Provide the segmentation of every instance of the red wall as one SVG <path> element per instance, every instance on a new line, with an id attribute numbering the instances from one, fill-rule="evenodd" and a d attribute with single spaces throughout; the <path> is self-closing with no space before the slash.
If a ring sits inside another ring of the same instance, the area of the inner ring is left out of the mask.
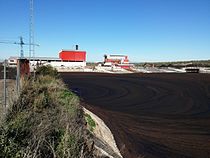
<path id="1" fill-rule="evenodd" d="M 86 52 L 84 51 L 63 51 L 65 50 L 61 51 L 59 54 L 59 58 L 62 60 L 75 61 L 86 61 Z"/>
<path id="2" fill-rule="evenodd" d="M 18 59 L 18 61 L 20 65 L 20 73 L 21 77 L 25 77 L 30 75 L 30 71 L 29 60 L 25 59 Z"/>
<path id="3" fill-rule="evenodd" d="M 128 65 L 120 65 L 121 68 L 126 69 L 130 69 L 132 67 Z"/>

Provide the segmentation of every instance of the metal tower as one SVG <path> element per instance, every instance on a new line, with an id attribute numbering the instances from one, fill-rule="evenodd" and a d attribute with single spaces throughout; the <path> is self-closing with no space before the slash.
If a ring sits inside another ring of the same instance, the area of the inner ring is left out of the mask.
<path id="1" fill-rule="evenodd" d="M 25 43 L 23 41 L 22 35 L 20 38 L 20 43 L 19 43 L 21 47 L 20 57 L 23 58 L 24 57 L 23 46 Z"/>
<path id="2" fill-rule="evenodd" d="M 29 45 L 29 46 L 32 44 L 23 42 L 23 37 L 21 36 L 19 37 L 20 41 L 19 42 L 11 41 L 0 41 L 0 43 L 11 44 L 15 44 L 20 45 L 20 58 L 24 58 L 23 44 L 24 45 Z M 33 44 L 33 46 L 40 46 L 37 44 Z"/>
<path id="3" fill-rule="evenodd" d="M 35 57 L 35 53 L 34 40 L 34 1 L 32 0 L 30 0 L 30 25 L 29 29 L 30 27 L 29 34 L 29 58 L 31 58 L 31 56 Z"/>

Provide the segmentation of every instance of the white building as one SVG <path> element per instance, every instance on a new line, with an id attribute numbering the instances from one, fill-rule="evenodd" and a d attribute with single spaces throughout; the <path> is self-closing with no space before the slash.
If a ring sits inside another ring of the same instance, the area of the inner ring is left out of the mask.
<path id="1" fill-rule="evenodd" d="M 29 59 L 30 63 L 30 69 L 32 70 L 38 66 L 43 65 L 50 65 L 55 68 L 59 69 L 60 68 L 84 68 L 86 65 L 86 61 L 78 61 L 74 62 L 70 61 L 64 61 L 59 58 L 49 57 L 32 57 Z M 15 56 L 8 58 L 8 65 L 11 67 L 16 67 L 17 65 L 17 59 L 20 57 L 13 57 Z"/>

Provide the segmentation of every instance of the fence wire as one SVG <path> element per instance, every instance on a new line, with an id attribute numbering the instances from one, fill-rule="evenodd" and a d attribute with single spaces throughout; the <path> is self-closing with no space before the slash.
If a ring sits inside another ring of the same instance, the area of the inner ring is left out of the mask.
<path id="1" fill-rule="evenodd" d="M 17 68 L 15 67 L 9 67 L 7 63 L 7 61 L 0 63 L 0 112 L 1 114 L 6 112 L 6 110 L 12 103 L 17 95 L 17 80 L 16 82 L 17 76 Z"/>

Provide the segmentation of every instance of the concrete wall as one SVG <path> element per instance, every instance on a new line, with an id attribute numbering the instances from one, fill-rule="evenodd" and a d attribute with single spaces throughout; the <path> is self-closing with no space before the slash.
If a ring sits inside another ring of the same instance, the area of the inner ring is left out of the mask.
<path id="1" fill-rule="evenodd" d="M 85 67 L 86 66 L 86 62 L 64 62 L 60 61 L 62 62 L 54 62 L 46 63 L 46 65 L 51 65 L 53 67 Z"/>

